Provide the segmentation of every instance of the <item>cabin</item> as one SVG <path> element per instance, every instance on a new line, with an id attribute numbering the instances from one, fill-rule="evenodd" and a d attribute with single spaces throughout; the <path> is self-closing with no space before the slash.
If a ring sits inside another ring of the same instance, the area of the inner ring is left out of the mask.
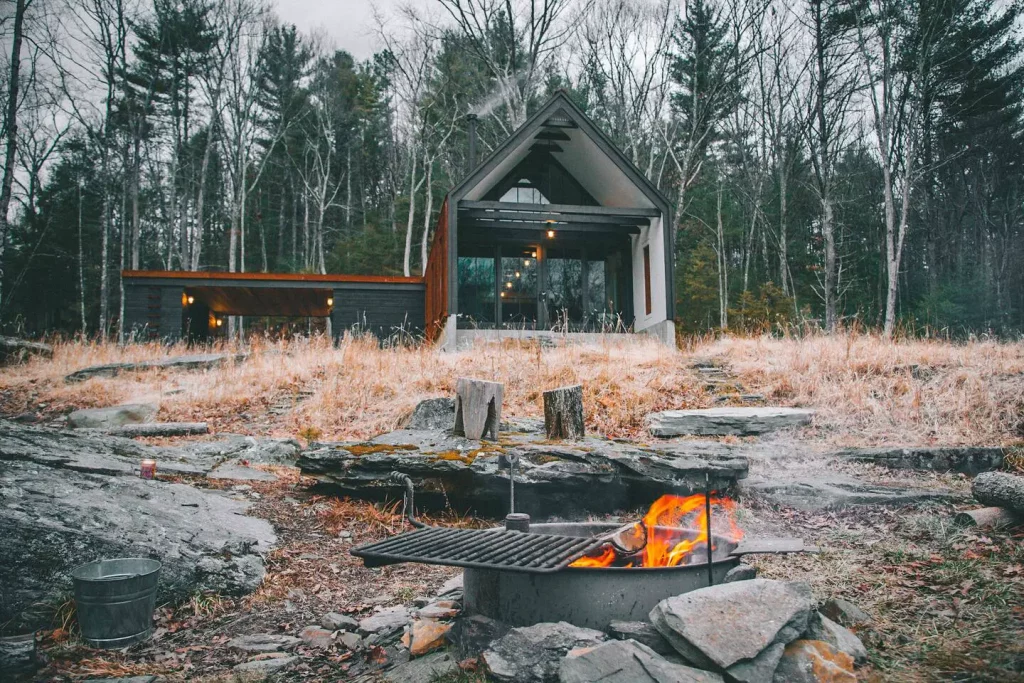
<path id="1" fill-rule="evenodd" d="M 385 339 L 396 335 L 423 336 L 449 350 L 467 347 L 479 339 L 573 335 L 648 333 L 674 345 L 671 208 L 666 198 L 562 91 L 557 93 L 487 158 L 475 163 L 475 120 L 470 116 L 470 170 L 465 179 L 448 193 L 442 205 L 424 277 L 156 271 L 124 271 L 126 329 L 134 330 L 136 338 L 200 341 L 223 334 L 227 316 L 273 316 L 323 319 L 334 336 L 355 328 Z"/>

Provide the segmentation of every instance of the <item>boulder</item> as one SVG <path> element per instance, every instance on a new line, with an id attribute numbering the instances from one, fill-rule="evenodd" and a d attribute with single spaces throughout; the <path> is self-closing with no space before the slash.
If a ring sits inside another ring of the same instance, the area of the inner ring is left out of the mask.
<path id="1" fill-rule="evenodd" d="M 379 634 L 386 635 L 402 629 L 410 621 L 411 617 L 408 610 L 403 605 L 384 609 L 359 621 L 358 631 L 363 635 Z"/>
<path id="2" fill-rule="evenodd" d="M 594 647 L 570 651 L 562 661 L 559 670 L 559 683 L 592 683 L 596 681 L 603 683 L 723 683 L 723 678 L 718 674 L 667 661 L 650 648 L 634 640 L 608 642 Z"/>
<path id="3" fill-rule="evenodd" d="M 837 453 L 836 457 L 850 461 L 871 463 L 893 469 L 906 469 L 943 472 L 952 471 L 973 475 L 1002 468 L 1004 461 L 1004 450 L 999 447 L 933 447 L 887 448 L 867 448 L 847 449 Z"/>
<path id="4" fill-rule="evenodd" d="M 206 369 L 217 367 L 231 361 L 238 362 L 244 361 L 249 355 L 244 353 L 232 354 L 223 353 L 219 354 L 197 354 L 171 357 L 147 361 L 118 363 L 90 366 L 71 373 L 65 377 L 65 381 L 69 383 L 83 381 L 93 377 L 113 377 L 124 372 L 157 369 L 187 370 Z"/>
<path id="5" fill-rule="evenodd" d="M 552 623 L 542 623 L 527 627 L 514 628 L 491 645 L 482 655 L 482 662 L 493 679 L 506 683 L 529 683 L 558 680 L 561 661 L 572 649 L 597 646 L 606 640 L 605 634 L 599 631 L 574 626 L 565 622 Z"/>
<path id="6" fill-rule="evenodd" d="M 625 621 L 613 621 L 609 623 L 608 632 L 614 638 L 620 640 L 632 640 L 640 643 L 661 655 L 674 655 L 675 651 L 667 640 L 651 623 L 644 621 L 629 622 Z"/>
<path id="7" fill-rule="evenodd" d="M 0 335 L 0 366 L 13 364 L 21 362 L 31 356 L 37 355 L 47 358 L 53 357 L 53 349 L 51 345 L 43 343 L 30 341 L 14 337 Z"/>
<path id="8" fill-rule="evenodd" d="M 724 671 L 731 678 L 752 683 L 770 681 L 775 664 L 782 655 L 782 646 L 796 639 L 806 630 L 813 603 L 809 586 L 802 583 L 754 579 L 707 587 L 664 600 L 651 611 L 650 618 L 656 628 L 687 661 L 701 668 Z"/>
<path id="9" fill-rule="evenodd" d="M 972 492 L 976 500 L 983 504 L 1007 509 L 1018 514 L 1024 514 L 1024 477 L 1006 472 L 986 472 L 978 475 L 972 482 Z"/>
<path id="10" fill-rule="evenodd" d="M 111 429 L 130 424 L 149 423 L 158 412 L 158 406 L 151 404 L 126 404 L 102 408 L 75 410 L 67 416 L 68 427 L 79 428 Z"/>
<path id="11" fill-rule="evenodd" d="M 828 473 L 823 475 L 772 477 L 750 477 L 740 483 L 741 493 L 759 496 L 779 505 L 810 511 L 844 508 L 855 505 L 879 505 L 892 506 L 911 505 L 929 501 L 943 501 L 960 498 L 960 494 L 952 490 L 937 488 L 923 489 L 873 484 L 844 474 Z"/>
<path id="12" fill-rule="evenodd" d="M 152 557 L 163 562 L 158 602 L 184 600 L 198 591 L 242 595 L 258 587 L 265 573 L 263 556 L 277 540 L 269 522 L 245 515 L 248 505 L 222 493 L 164 481 L 140 479 L 136 474 L 139 459 L 164 453 L 168 460 L 160 460 L 158 471 L 195 472 L 189 464 L 169 460 L 175 451 L 150 448 L 127 439 L 33 427 L 0 421 L 0 529 L 0 585 L 5 586 L 5 599 L 0 602 L 0 624 L 10 620 L 29 626 L 49 623 L 48 614 L 31 611 L 29 606 L 48 603 L 71 590 L 69 571 L 80 564 L 103 558 L 133 556 Z"/>
<path id="13" fill-rule="evenodd" d="M 803 426 L 810 424 L 815 411 L 797 408 L 771 407 L 724 407 L 708 409 L 662 411 L 650 414 L 647 419 L 648 427 L 652 435 L 659 437 L 668 437 L 688 435 L 723 436 L 727 435 L 744 436 L 758 435 L 787 428 Z"/>
<path id="14" fill-rule="evenodd" d="M 818 611 L 825 617 L 847 628 L 855 628 L 869 625 L 872 621 L 871 616 L 851 602 L 841 598 L 830 598 L 824 602 Z"/>
<path id="15" fill-rule="evenodd" d="M 835 649 L 826 642 L 814 640 L 797 640 L 787 646 L 775 672 L 774 683 L 856 683 L 857 679 L 854 673 L 854 662 L 850 656 Z"/>
<path id="16" fill-rule="evenodd" d="M 455 399 L 446 397 L 427 399 L 420 401 L 402 427 L 408 430 L 449 431 L 454 430 L 455 418 Z"/>
<path id="17" fill-rule="evenodd" d="M 383 674 L 383 679 L 389 683 L 434 683 L 440 680 L 448 680 L 447 676 L 459 671 L 458 663 L 449 654 L 442 652 L 437 652 L 402 663 Z"/>
<path id="18" fill-rule="evenodd" d="M 809 619 L 808 627 L 803 636 L 806 640 L 822 641 L 827 643 L 837 650 L 846 654 L 853 658 L 855 664 L 862 664 L 867 661 L 868 653 L 862 642 L 852 631 L 817 612 L 813 612 Z"/>
<path id="19" fill-rule="evenodd" d="M 740 478 L 746 476 L 748 464 L 743 447 L 698 441 L 649 447 L 594 437 L 571 443 L 553 444 L 545 441 L 543 435 L 526 433 L 503 434 L 501 443 L 481 443 L 443 433 L 401 430 L 368 441 L 313 445 L 301 455 L 298 464 L 304 475 L 317 478 L 324 488 L 339 495 L 371 500 L 393 498 L 397 490 L 388 475 L 395 470 L 411 475 L 415 485 L 417 507 L 427 510 L 451 507 L 486 516 L 504 516 L 508 511 L 508 470 L 500 467 L 499 456 L 519 456 L 516 468 L 516 510 L 536 517 L 609 512 L 646 506 L 667 492 L 685 495 L 705 490 L 705 475 L 709 473 L 712 488 L 723 491 L 733 489 Z"/>
<path id="20" fill-rule="evenodd" d="M 722 581 L 722 583 L 728 583 L 736 581 L 754 580 L 757 576 L 757 568 L 753 566 L 745 564 L 740 564 L 728 571 Z"/>
<path id="21" fill-rule="evenodd" d="M 335 612 L 330 612 L 321 619 L 320 625 L 324 628 L 333 631 L 338 630 L 355 631 L 359 625 L 358 621 L 346 615 Z"/>

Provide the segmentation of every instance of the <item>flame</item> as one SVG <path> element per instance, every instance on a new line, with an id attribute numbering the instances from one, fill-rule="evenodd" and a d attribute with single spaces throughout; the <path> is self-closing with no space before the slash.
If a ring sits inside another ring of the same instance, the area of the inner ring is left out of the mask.
<path id="1" fill-rule="evenodd" d="M 647 543 L 641 555 L 640 567 L 670 567 L 688 563 L 691 555 L 696 549 L 706 549 L 707 540 L 707 520 L 704 494 L 686 496 L 664 495 L 652 504 L 644 518 L 642 524 L 648 531 Z M 715 509 L 712 515 L 716 535 L 736 542 L 744 535 L 734 520 L 735 502 L 730 499 L 711 496 L 711 504 Z M 617 557 L 614 548 L 608 545 L 597 555 L 583 557 L 571 563 L 570 567 L 614 567 Z M 696 530 L 696 537 L 679 540 L 679 535 L 672 530 L 680 528 Z M 635 532 L 639 539 L 644 531 L 636 524 Z M 727 531 L 722 529 L 723 519 L 728 527 Z M 635 566 L 632 561 L 627 566 Z"/>

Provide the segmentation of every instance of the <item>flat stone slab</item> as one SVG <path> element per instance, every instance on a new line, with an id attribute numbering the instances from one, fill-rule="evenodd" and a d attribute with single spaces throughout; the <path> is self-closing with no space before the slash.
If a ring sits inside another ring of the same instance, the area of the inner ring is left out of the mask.
<path id="1" fill-rule="evenodd" d="M 121 427 L 131 424 L 149 423 L 158 411 L 158 406 L 151 404 L 125 404 L 108 407 L 76 410 L 67 416 L 68 427 L 79 428 L 108 429 Z"/>
<path id="2" fill-rule="evenodd" d="M 743 481 L 740 486 L 741 492 L 759 495 L 777 504 L 809 511 L 842 508 L 854 505 L 883 505 L 892 506 L 909 505 L 931 501 L 943 501 L 963 497 L 955 491 L 944 489 L 924 489 L 876 485 L 845 475 L 836 473 L 815 477 L 791 477 L 787 478 L 751 477 Z"/>
<path id="3" fill-rule="evenodd" d="M 156 369 L 192 370 L 212 368 L 231 361 L 238 362 L 244 361 L 249 355 L 244 353 L 237 354 L 197 354 L 171 357 L 147 361 L 118 363 L 90 366 L 76 371 L 66 376 L 65 381 L 70 383 L 82 381 L 94 377 L 113 377 L 123 372 Z"/>
<path id="4" fill-rule="evenodd" d="M 366 442 L 314 443 L 301 456 L 298 464 L 304 475 L 314 477 L 335 494 L 370 500 L 394 499 L 397 490 L 387 477 L 395 470 L 411 475 L 416 488 L 416 505 L 421 509 L 443 509 L 447 506 L 489 516 L 504 516 L 508 511 L 509 486 L 508 469 L 500 467 L 501 456 L 518 456 L 515 478 L 516 511 L 541 516 L 609 512 L 646 506 L 665 493 L 687 495 L 704 490 L 707 473 L 715 490 L 732 490 L 748 470 L 747 448 L 710 442 L 690 442 L 647 445 L 590 437 L 574 442 L 547 442 L 543 434 L 501 432 L 499 442 L 478 442 L 436 431 L 398 430 Z"/>
<path id="5" fill-rule="evenodd" d="M 851 461 L 871 463 L 893 469 L 905 469 L 944 472 L 952 471 L 973 475 L 1003 468 L 1005 457 L 1004 450 L 999 447 L 908 447 L 904 448 L 866 448 L 846 449 L 835 454 L 838 458 Z"/>
<path id="6" fill-rule="evenodd" d="M 600 631 L 574 626 L 565 622 L 552 623 L 541 623 L 527 627 L 514 628 L 493 643 L 483 654 L 481 658 L 491 679 L 506 683 L 531 683 L 535 681 L 552 681 L 557 679 L 561 661 L 572 649 L 596 647 L 608 638 Z"/>
<path id="7" fill-rule="evenodd" d="M 155 456 L 159 472 L 194 473 L 197 469 L 186 463 L 170 460 L 175 450 L 149 447 L 127 439 L 87 432 L 55 430 L 0 421 L 0 568 L 0 585 L 12 588 L 0 603 L 0 624 L 20 615 L 28 623 L 32 623 L 31 605 L 46 602 L 70 590 L 69 569 L 101 557 L 150 556 L 162 562 L 158 601 L 186 599 L 198 590 L 241 595 L 257 588 L 265 573 L 263 556 L 277 540 L 269 522 L 246 515 L 247 505 L 220 492 L 158 480 L 143 480 L 137 474 L 139 460 Z M 38 616 L 48 624 L 50 614 Z"/>
<path id="8" fill-rule="evenodd" d="M 236 461 L 232 461 L 223 464 L 213 469 L 206 477 L 210 479 L 239 480 L 237 481 L 276 481 L 278 478 L 272 473 L 245 466 Z"/>
<path id="9" fill-rule="evenodd" d="M 815 411 L 798 408 L 772 407 L 726 407 L 694 410 L 674 410 L 651 413 L 646 420 L 652 436 L 667 437 L 690 435 L 721 436 L 731 435 L 740 436 L 757 435 L 792 427 L 804 426 L 811 423 Z"/>
<path id="10" fill-rule="evenodd" d="M 593 683 L 597 681 L 604 683 L 723 683 L 723 678 L 718 674 L 667 661 L 650 648 L 634 640 L 617 640 L 594 647 L 570 652 L 561 663 L 559 671 L 559 683 Z"/>

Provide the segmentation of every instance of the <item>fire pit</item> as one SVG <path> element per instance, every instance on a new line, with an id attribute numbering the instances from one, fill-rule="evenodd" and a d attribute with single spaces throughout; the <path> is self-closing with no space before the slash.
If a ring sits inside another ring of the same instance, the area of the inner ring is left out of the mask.
<path id="1" fill-rule="evenodd" d="M 409 520 L 417 529 L 352 550 L 369 567 L 401 562 L 416 562 L 464 567 L 464 613 L 488 616 L 515 627 L 562 620 L 581 627 L 607 629 L 611 621 L 641 621 L 660 600 L 721 582 L 744 554 L 770 552 L 800 552 L 808 549 L 796 538 L 741 543 L 742 533 L 732 517 L 735 502 L 706 493 L 685 497 L 666 495 L 657 500 L 639 523 L 624 526 L 600 522 L 530 524 L 528 516 L 511 512 L 504 527 L 489 530 L 431 528 L 415 519 L 411 478 L 394 472 L 393 480 L 406 486 L 405 502 Z"/>

